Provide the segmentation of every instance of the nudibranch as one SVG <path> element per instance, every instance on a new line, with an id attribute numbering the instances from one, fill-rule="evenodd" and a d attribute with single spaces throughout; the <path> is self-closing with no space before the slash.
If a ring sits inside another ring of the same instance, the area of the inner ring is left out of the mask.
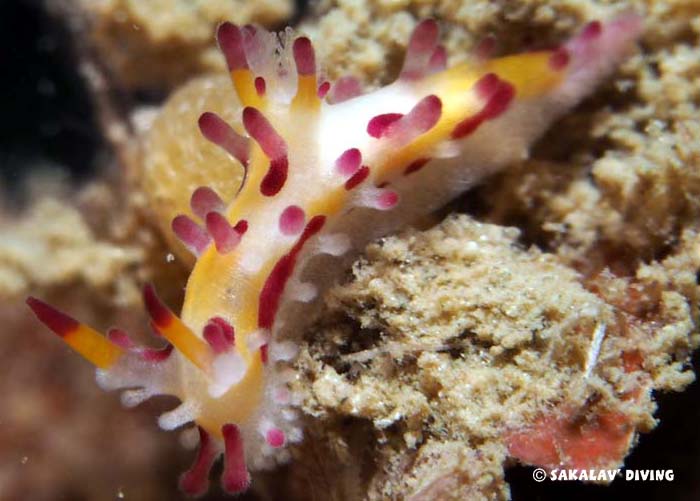
<path id="1" fill-rule="evenodd" d="M 221 25 L 216 35 L 241 104 L 240 121 L 230 125 L 214 113 L 203 112 L 198 123 L 202 134 L 245 166 L 245 178 L 234 200 L 223 200 L 211 187 L 201 186 L 192 193 L 190 203 L 194 219 L 182 214 L 172 221 L 172 230 L 196 257 L 179 317 L 146 285 L 143 296 L 154 330 L 168 342 L 161 350 L 137 346 L 123 330 L 111 329 L 106 337 L 34 297 L 26 301 L 39 319 L 97 367 L 98 383 L 108 389 L 125 389 L 122 402 L 131 407 L 156 394 L 176 395 L 183 403 L 158 419 L 162 429 L 173 429 L 194 421 L 199 434 L 199 451 L 193 467 L 181 477 L 181 488 L 192 496 L 206 492 L 210 467 L 220 455 L 224 456 L 222 487 L 229 493 L 241 493 L 250 485 L 249 471 L 268 468 L 289 458 L 288 445 L 304 438 L 296 408 L 300 404 L 289 384 L 294 374 L 289 365 L 296 355 L 295 338 L 309 319 L 313 302 L 344 268 L 343 264 L 370 241 L 441 206 L 490 173 L 520 159 L 550 123 L 583 98 L 627 55 L 641 31 L 641 19 L 629 13 L 607 23 L 591 22 L 576 37 L 557 48 L 491 59 L 493 43 L 488 39 L 472 53 L 469 62 L 448 68 L 446 51 L 439 43 L 438 23 L 430 19 L 419 23 L 409 40 L 403 67 L 395 83 L 363 96 L 357 81 L 345 77 L 332 84 L 321 77 L 311 40 L 288 31 L 277 35 L 252 26 Z"/>

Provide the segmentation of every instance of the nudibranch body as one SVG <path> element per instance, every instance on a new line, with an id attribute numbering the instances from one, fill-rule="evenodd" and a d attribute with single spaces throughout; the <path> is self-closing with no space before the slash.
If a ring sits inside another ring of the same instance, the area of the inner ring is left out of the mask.
<path id="1" fill-rule="evenodd" d="M 225 458 L 222 486 L 230 493 L 242 492 L 249 484 L 249 469 L 267 468 L 289 457 L 285 445 L 302 439 L 294 395 L 287 386 L 293 374 L 287 363 L 295 358 L 295 338 L 309 317 L 311 303 L 344 267 L 331 259 L 347 259 L 371 240 L 445 204 L 487 174 L 525 156 L 529 146 L 549 124 L 583 97 L 623 59 L 642 29 L 639 17 L 628 14 L 606 24 L 592 22 L 576 37 L 559 48 L 490 60 L 490 40 L 482 44 L 468 63 L 446 69 L 446 51 L 438 44 L 438 26 L 433 20 L 421 21 L 411 37 L 402 71 L 395 83 L 363 96 L 356 81 L 345 77 L 333 85 L 321 79 L 310 40 L 287 32 L 279 35 L 249 26 L 221 25 L 217 35 L 242 107 L 239 123 L 229 124 L 213 113 L 203 113 L 199 122 L 202 134 L 244 164 L 246 175 L 236 198 L 226 203 L 211 189 L 203 185 L 192 194 L 191 207 L 199 222 L 184 215 L 174 218 L 171 229 L 198 258 L 188 281 L 180 318 L 161 302 L 150 285 L 143 292 L 154 329 L 170 343 L 162 350 L 137 347 L 123 331 L 111 330 L 106 337 L 36 299 L 27 300 L 39 319 L 98 367 L 98 381 L 106 388 L 126 388 L 122 400 L 131 407 L 156 394 L 175 394 L 183 404 L 158 419 L 162 428 L 173 429 L 194 420 L 199 430 L 200 448 L 195 464 L 180 480 L 185 492 L 196 495 L 206 491 L 210 466 L 222 452 Z"/>

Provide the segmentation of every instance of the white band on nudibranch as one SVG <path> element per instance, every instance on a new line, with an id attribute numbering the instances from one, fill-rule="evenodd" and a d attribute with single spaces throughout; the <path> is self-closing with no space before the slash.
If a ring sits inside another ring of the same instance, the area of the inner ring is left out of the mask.
<path id="1" fill-rule="evenodd" d="M 352 243 L 350 236 L 344 233 L 337 233 L 333 234 L 323 234 L 318 236 L 317 240 L 318 252 L 334 256 L 341 256 L 348 252 L 352 247 Z"/>
<path id="2" fill-rule="evenodd" d="M 269 330 L 265 329 L 258 329 L 247 336 L 246 340 L 247 348 L 251 351 L 255 351 L 259 349 L 263 346 L 269 343 L 271 339 L 271 334 Z"/>
<path id="3" fill-rule="evenodd" d="M 157 394 L 153 391 L 149 389 L 143 388 L 139 388 L 141 389 L 125 390 L 121 395 L 120 400 L 122 404 L 126 407 L 130 408 L 135 407 Z"/>
<path id="4" fill-rule="evenodd" d="M 305 303 L 313 300 L 317 297 L 318 289 L 313 283 L 307 282 L 301 282 L 298 280 L 292 280 L 288 285 L 289 297 L 294 300 Z"/>
<path id="5" fill-rule="evenodd" d="M 200 410 L 199 405 L 191 401 L 184 401 L 174 409 L 160 415 L 158 419 L 158 423 L 161 428 L 168 431 L 173 430 L 189 422 L 193 421 L 198 417 Z"/>
<path id="6" fill-rule="evenodd" d="M 287 341 L 276 341 L 270 345 L 269 356 L 272 361 L 289 361 L 294 359 L 298 352 L 298 347 L 295 342 Z"/>
<path id="7" fill-rule="evenodd" d="M 219 398 L 229 390 L 232 386 L 236 384 L 245 376 L 247 369 L 247 365 L 244 359 L 235 352 L 231 351 L 217 356 L 212 363 L 212 380 L 208 389 L 210 396 L 214 398 Z"/>

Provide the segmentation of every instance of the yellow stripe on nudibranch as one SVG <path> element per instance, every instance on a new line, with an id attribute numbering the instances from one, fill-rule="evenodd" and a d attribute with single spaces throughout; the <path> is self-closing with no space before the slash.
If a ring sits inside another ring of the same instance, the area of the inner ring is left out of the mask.
<path id="1" fill-rule="evenodd" d="M 159 421 L 168 430 L 194 420 L 199 427 L 200 453 L 180 484 L 188 494 L 200 494 L 207 488 L 209 467 L 224 450 L 223 489 L 238 494 L 250 484 L 246 464 L 261 468 L 282 458 L 277 449 L 302 438 L 282 364 L 295 356 L 295 346 L 283 337 L 303 330 L 308 312 L 290 305 L 311 300 L 317 292 L 315 284 L 302 283 L 305 267 L 319 253 L 342 255 L 353 245 L 358 247 L 410 217 L 429 211 L 457 196 L 469 183 L 521 157 L 527 146 L 565 109 L 573 105 L 621 59 L 641 28 L 637 16 L 625 16 L 604 26 L 594 23 L 560 49 L 486 60 L 484 46 L 472 62 L 446 69 L 446 50 L 438 44 L 438 23 L 430 20 L 419 23 L 411 37 L 399 80 L 376 93 L 358 97 L 358 86 L 346 79 L 338 82 L 335 92 L 326 81 L 320 85 L 314 50 L 309 38 L 280 36 L 249 26 L 221 25 L 216 34 L 242 107 L 240 123 L 230 125 L 213 113 L 203 113 L 198 122 L 203 135 L 240 161 L 247 171 L 236 199 L 225 201 L 208 186 L 199 186 L 190 197 L 193 219 L 183 214 L 172 220 L 172 230 L 198 258 L 188 280 L 180 319 L 146 286 L 143 296 L 155 329 L 177 349 L 169 359 L 170 347 L 158 352 L 133 346 L 125 335 L 112 333 L 106 338 L 33 297 L 27 301 L 41 321 L 102 370 L 100 378 L 108 387 L 132 388 L 141 385 L 147 395 L 163 392 L 176 394 L 184 403 Z M 366 209 L 391 210 L 400 203 L 408 209 L 392 219 Z M 327 284 L 342 270 L 332 266 L 308 275 L 323 274 Z M 170 360 L 155 371 L 150 364 Z"/>
<path id="2" fill-rule="evenodd" d="M 249 66 L 244 47 L 245 40 L 251 40 L 255 35 L 257 29 L 251 25 L 241 28 L 230 23 L 224 23 L 218 27 L 217 39 L 222 50 L 226 57 L 232 82 L 242 104 L 246 106 L 262 107 L 263 100 L 256 86 L 256 78 Z"/>
<path id="3" fill-rule="evenodd" d="M 147 285 L 144 289 L 144 302 L 151 318 L 154 328 L 165 338 L 186 358 L 201 370 L 209 372 L 213 358 L 212 350 L 201 338 L 197 336 L 172 312 L 160 301 L 151 285 Z"/>
<path id="4" fill-rule="evenodd" d="M 523 101 L 547 95 L 561 83 L 566 73 L 566 65 L 551 64 L 553 57 L 557 57 L 557 51 L 546 51 L 496 59 L 474 66 L 466 63 L 427 77 L 419 83 L 417 93 L 434 93 L 442 102 L 442 113 L 438 122 L 430 130 L 392 152 L 382 164 L 376 166 L 380 175 L 374 180 L 380 184 L 391 178 L 400 170 L 421 159 L 430 159 L 437 146 L 454 138 L 455 127 L 461 122 L 475 117 L 474 130 L 479 126 L 478 115 L 489 103 L 488 96 L 479 95 L 479 84 L 486 81 L 490 76 L 496 76 L 497 80 L 512 88 L 512 92 L 499 98 L 505 103 L 494 103 L 506 109 L 509 101 L 516 98 Z M 490 116 L 481 117 L 481 121 L 497 118 L 498 112 Z"/>
<path id="5" fill-rule="evenodd" d="M 491 72 L 498 75 L 513 86 L 519 99 L 528 99 L 546 95 L 560 85 L 567 72 L 568 68 L 563 60 L 561 64 L 557 64 L 557 57 L 566 58 L 565 52 L 556 51 L 549 51 L 528 53 L 515 56 L 509 56 L 491 60 L 485 63 L 483 68 L 485 73 Z"/>
<path id="6" fill-rule="evenodd" d="M 314 50 L 310 40 L 305 37 L 301 37 L 294 40 L 292 48 L 298 74 L 297 83 L 297 91 L 290 108 L 291 113 L 298 112 L 300 109 L 309 112 L 318 110 L 322 101 L 318 98 L 318 85 Z"/>
<path id="7" fill-rule="evenodd" d="M 264 100 L 257 90 L 255 83 L 255 78 L 252 72 L 248 69 L 238 69 L 230 71 L 230 74 L 232 82 L 242 105 L 260 108 L 264 108 Z"/>

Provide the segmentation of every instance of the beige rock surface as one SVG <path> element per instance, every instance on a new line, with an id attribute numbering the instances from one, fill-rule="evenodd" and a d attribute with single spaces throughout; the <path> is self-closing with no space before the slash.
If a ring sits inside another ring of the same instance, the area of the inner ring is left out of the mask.
<path id="1" fill-rule="evenodd" d="M 450 217 L 433 229 L 424 232 L 408 231 L 369 246 L 365 257 L 355 264 L 351 282 L 328 293 L 325 320 L 308 334 L 298 365 L 303 378 L 299 390 L 308 392 L 304 410 L 350 442 L 348 428 L 336 428 L 343 419 L 363 419 L 371 423 L 369 444 L 336 459 L 350 465 L 356 463 L 374 471 L 368 499 L 413 499 L 449 484 L 451 493 L 439 499 L 506 498 L 508 490 L 503 481 L 503 463 L 516 446 L 509 434 L 536 421 L 540 417 L 574 407 L 586 416 L 621 413 L 633 428 L 647 431 L 655 425 L 649 389 L 680 390 L 695 378 L 687 363 L 689 354 L 699 343 L 688 300 L 680 293 L 657 288 L 668 277 L 663 270 L 687 263 L 684 250 L 651 268 L 644 268 L 637 280 L 600 276 L 591 284 L 553 255 L 519 245 L 516 229 L 478 223 L 465 216 Z M 631 370 L 626 366 L 627 354 L 642 352 L 642 367 Z M 700 240 L 689 236 L 685 244 L 697 246 Z M 698 257 L 688 269 L 699 269 Z M 363 463 L 368 456 L 376 463 L 372 466 Z M 630 392 L 640 392 L 637 398 L 629 398 Z M 602 330 L 600 345 L 594 340 Z M 426 464 L 425 455 L 436 456 Z"/>
<path id="2" fill-rule="evenodd" d="M 81 6 L 91 19 L 91 36 L 100 55 L 101 62 L 105 64 L 119 83 L 130 90 L 168 90 L 199 73 L 215 70 L 223 71 L 223 63 L 220 58 L 213 34 L 217 25 L 225 20 L 241 24 L 258 23 L 267 27 L 282 27 L 294 13 L 294 2 L 290 0 L 148 0 L 79 0 Z"/>

